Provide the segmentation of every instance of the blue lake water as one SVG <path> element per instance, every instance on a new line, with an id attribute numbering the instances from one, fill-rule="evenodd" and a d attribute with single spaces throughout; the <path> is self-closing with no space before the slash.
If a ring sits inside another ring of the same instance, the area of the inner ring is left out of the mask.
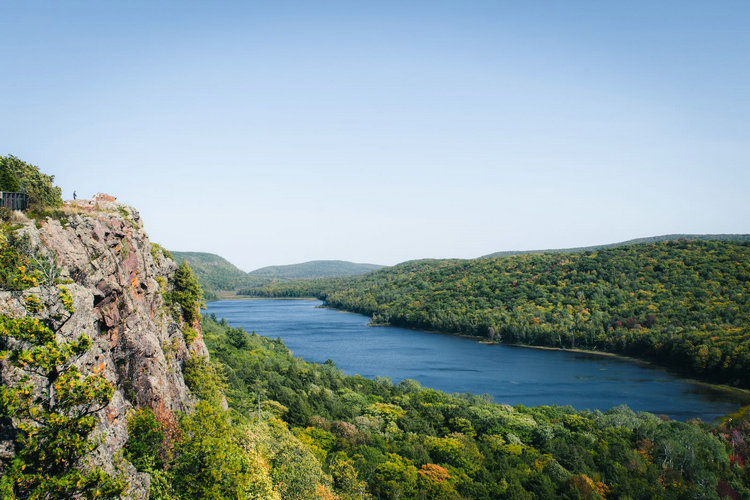
<path id="1" fill-rule="evenodd" d="M 324 362 L 331 358 L 346 375 L 387 376 L 395 383 L 405 379 L 415 379 L 424 386 L 448 392 L 466 392 L 491 395 L 495 402 L 513 405 L 570 405 L 578 409 L 606 409 L 623 403 L 637 411 L 647 411 L 681 420 L 699 418 L 707 421 L 737 410 L 738 406 L 750 404 L 747 394 L 717 389 L 682 379 L 666 370 L 609 356 L 484 344 L 469 339 L 394 327 L 369 327 L 367 317 L 318 307 L 321 301 L 260 299 L 210 302 L 207 311 L 227 320 L 231 325 L 272 338 L 280 337 L 295 356 L 314 362 Z"/>

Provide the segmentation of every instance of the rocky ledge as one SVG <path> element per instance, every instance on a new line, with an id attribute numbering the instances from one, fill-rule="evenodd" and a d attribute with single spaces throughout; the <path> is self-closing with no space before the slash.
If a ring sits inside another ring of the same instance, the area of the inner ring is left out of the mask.
<path id="1" fill-rule="evenodd" d="M 193 325 L 199 335 L 187 346 L 179 323 L 166 305 L 162 294 L 169 291 L 176 264 L 164 255 L 158 246 L 152 247 L 137 211 L 131 207 L 116 203 L 113 198 L 99 195 L 97 199 L 66 203 L 65 214 L 60 220 L 50 219 L 40 224 L 17 213 L 18 233 L 26 234 L 37 255 L 55 264 L 52 270 L 72 295 L 75 312 L 62 329 L 63 340 L 70 340 L 85 332 L 93 341 L 93 346 L 77 363 L 84 374 L 94 372 L 101 373 L 117 388 L 111 403 L 98 414 L 99 422 L 97 433 L 103 440 L 92 460 L 94 464 L 111 471 L 115 467 L 123 468 L 130 484 L 127 495 L 131 498 L 147 498 L 149 475 L 137 473 L 132 466 L 119 457 L 127 438 L 127 417 L 132 408 L 148 406 L 166 418 L 189 409 L 194 403 L 182 375 L 182 365 L 191 354 L 208 356 L 198 325 Z M 26 314 L 23 304 L 25 295 L 43 293 L 41 289 L 29 289 L 22 293 L 0 291 L 0 313 L 19 317 Z M 0 370 L 3 384 L 10 371 Z"/>

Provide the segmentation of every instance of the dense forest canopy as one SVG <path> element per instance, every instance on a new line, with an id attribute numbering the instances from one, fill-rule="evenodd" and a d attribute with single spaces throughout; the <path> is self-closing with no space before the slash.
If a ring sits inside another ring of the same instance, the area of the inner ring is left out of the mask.
<path id="1" fill-rule="evenodd" d="M 750 234 L 671 234 L 639 238 L 621 242 L 583 247 L 560 249 L 509 251 L 503 251 L 495 252 L 482 257 L 486 258 L 515 255 L 531 253 L 571 253 L 600 250 L 601 249 L 647 243 L 653 243 L 678 240 L 709 240 L 732 241 L 750 241 Z"/>
<path id="2" fill-rule="evenodd" d="M 258 296 L 318 296 L 331 306 L 371 316 L 374 324 L 391 324 L 482 337 L 488 341 L 608 351 L 652 360 L 704 379 L 750 388 L 750 241 L 726 241 L 680 240 L 603 249 L 578 253 L 542 253 L 470 260 L 427 260 L 410 262 L 360 277 L 275 284 L 245 293 Z"/>
<path id="3" fill-rule="evenodd" d="M 577 411 L 570 407 L 510 407 L 468 394 L 451 395 L 423 387 L 409 379 L 394 385 L 386 378 L 369 379 L 343 375 L 331 361 L 318 365 L 292 357 L 281 341 L 250 334 L 207 315 L 203 317 L 203 333 L 213 361 L 203 371 L 214 375 L 193 377 L 199 392 L 212 393 L 200 387 L 219 373 L 235 424 L 248 430 L 268 465 L 270 478 L 288 477 L 302 493 L 294 496 L 288 489 L 282 498 L 341 498 L 425 499 L 556 498 L 718 498 L 750 495 L 748 470 L 744 465 L 748 457 L 747 438 L 750 428 L 740 414 L 717 426 L 695 422 L 681 423 L 620 407 L 605 412 Z M 284 462 L 295 455 L 288 453 L 283 460 L 277 439 L 296 449 L 297 461 L 307 463 L 304 471 Z"/>

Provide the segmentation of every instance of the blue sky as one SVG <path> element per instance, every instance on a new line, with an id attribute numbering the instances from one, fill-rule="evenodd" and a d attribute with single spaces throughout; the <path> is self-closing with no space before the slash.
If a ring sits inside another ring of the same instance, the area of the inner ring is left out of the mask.
<path id="1" fill-rule="evenodd" d="M 140 210 L 151 239 L 171 249 L 216 252 L 245 269 L 317 259 L 339 259 L 387 264 L 424 257 L 474 257 L 501 250 L 583 246 L 667 233 L 750 233 L 750 3 L 746 1 L 576 2 L 367 1 L 247 2 L 13 2 L 0 0 L 1 107 L 0 154 L 13 154 L 54 175 L 67 197 L 107 192 Z"/>

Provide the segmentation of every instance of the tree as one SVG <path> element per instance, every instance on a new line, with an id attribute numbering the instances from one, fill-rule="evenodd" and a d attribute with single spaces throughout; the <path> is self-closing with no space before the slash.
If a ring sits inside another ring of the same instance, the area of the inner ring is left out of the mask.
<path id="1" fill-rule="evenodd" d="M 424 464 L 418 471 L 418 482 L 419 488 L 427 498 L 444 500 L 450 498 L 457 498 L 458 496 L 454 486 L 450 482 L 450 475 L 448 470 L 441 466 L 434 464 Z"/>
<path id="2" fill-rule="evenodd" d="M 124 448 L 127 459 L 141 472 L 163 468 L 164 464 L 159 455 L 165 436 L 160 424 L 151 408 L 142 408 L 135 411 L 128 419 L 128 440 Z"/>
<path id="3" fill-rule="evenodd" d="M 375 493 L 385 495 L 390 498 L 398 499 L 402 496 L 407 497 L 413 496 L 416 490 L 418 474 L 416 468 L 411 461 L 393 453 L 387 453 L 388 461 L 381 464 L 376 468 L 376 476 L 377 486 Z"/>
<path id="4" fill-rule="evenodd" d="M 175 488 L 183 498 L 236 498 L 265 499 L 278 498 L 272 488 L 267 468 L 259 454 L 245 446 L 239 429 L 232 427 L 226 412 L 206 401 L 200 401 L 192 414 L 184 416 L 180 423 L 182 437 L 173 450 L 176 458 L 170 470 Z"/>
<path id="5" fill-rule="evenodd" d="M 189 265 L 186 261 L 182 261 L 179 265 L 174 276 L 175 283 L 171 298 L 181 307 L 182 317 L 189 326 L 194 326 L 200 319 L 200 309 L 205 307 L 202 290 L 195 275 Z"/>
<path id="6" fill-rule="evenodd" d="M 47 282 L 41 289 L 49 297 L 56 295 L 57 304 L 43 304 L 35 294 L 25 299 L 27 311 L 37 317 L 14 318 L 0 314 L 0 359 L 8 383 L 0 387 L 0 428 L 11 437 L 14 452 L 11 458 L 0 461 L 0 494 L 5 498 L 68 498 L 78 496 L 89 498 L 118 498 L 126 485 L 121 478 L 111 476 L 98 467 L 85 467 L 85 459 L 99 444 L 90 436 L 96 426 L 96 413 L 105 408 L 112 398 L 114 387 L 100 374 L 83 375 L 74 362 L 91 348 L 92 340 L 84 334 L 69 342 L 58 342 L 57 338 L 63 326 L 73 314 L 72 298 L 66 289 Z M 47 317 L 39 318 L 45 311 Z"/>
<path id="7" fill-rule="evenodd" d="M 234 347 L 238 349 L 242 349 L 246 348 L 248 344 L 247 335 L 245 331 L 240 328 L 229 328 L 227 331 L 227 336 L 229 341 Z"/>
<path id="8" fill-rule="evenodd" d="M 40 209 L 57 207 L 63 205 L 60 188 L 54 185 L 54 176 L 47 175 L 40 172 L 38 167 L 24 162 L 12 155 L 0 156 L 0 191 L 20 191 L 28 193 L 30 209 Z"/>

